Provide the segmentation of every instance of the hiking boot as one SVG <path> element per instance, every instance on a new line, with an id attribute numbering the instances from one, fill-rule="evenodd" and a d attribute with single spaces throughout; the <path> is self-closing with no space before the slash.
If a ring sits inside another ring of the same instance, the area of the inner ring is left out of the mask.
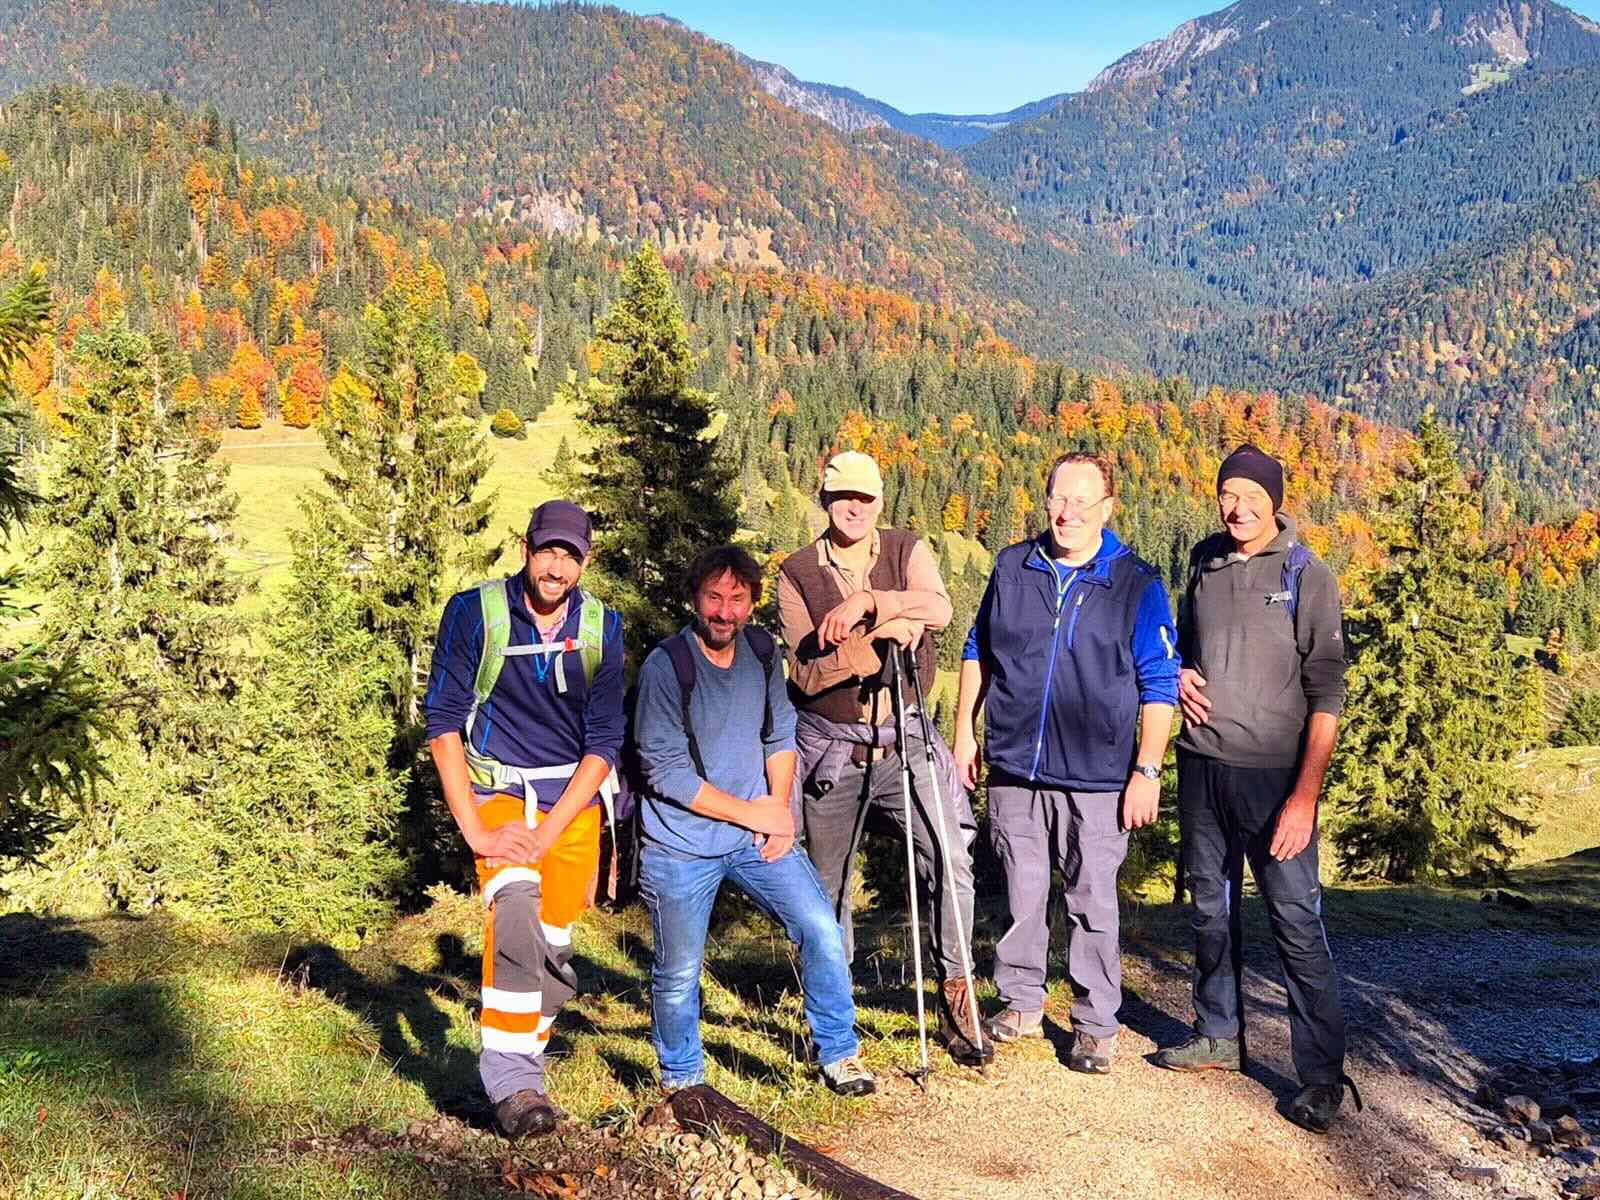
<path id="1" fill-rule="evenodd" d="M 1162 1049 L 1155 1055 L 1155 1064 L 1164 1068 L 1179 1071 L 1192 1071 L 1216 1070 L 1241 1071 L 1242 1067 L 1239 1039 L 1233 1038 L 1211 1038 L 1196 1032 L 1182 1044 Z"/>
<path id="2" fill-rule="evenodd" d="M 545 1094 L 531 1089 L 524 1089 L 494 1105 L 494 1117 L 497 1126 L 507 1140 L 516 1141 L 525 1137 L 547 1134 L 554 1130 L 558 1122 L 558 1112 Z"/>
<path id="3" fill-rule="evenodd" d="M 1117 1038 L 1115 1034 L 1108 1037 L 1098 1037 L 1078 1031 L 1075 1035 L 1068 1062 L 1069 1069 L 1076 1072 L 1092 1074 L 1109 1074 L 1116 1047 Z"/>
<path id="4" fill-rule="evenodd" d="M 1043 1011 L 1023 1012 L 1010 1007 L 985 1021 L 985 1030 L 996 1043 L 1005 1043 L 1027 1038 L 1043 1037 L 1042 1021 Z"/>
<path id="5" fill-rule="evenodd" d="M 1287 1115 L 1292 1122 L 1314 1133 L 1325 1134 L 1331 1129 L 1340 1112 L 1345 1087 L 1349 1086 L 1358 1112 L 1362 1109 L 1362 1101 L 1353 1081 L 1346 1075 L 1342 1075 L 1338 1084 L 1314 1084 L 1301 1087 L 1291 1102 Z"/>
<path id="6" fill-rule="evenodd" d="M 965 978 L 957 978 L 943 982 L 941 990 L 939 1037 L 952 1058 L 960 1065 L 979 1067 L 992 1060 L 994 1053 L 994 1044 L 984 1033 L 981 1026 L 974 1027 L 972 1012 L 974 1007 Z"/>
<path id="7" fill-rule="evenodd" d="M 876 1082 L 874 1077 L 866 1068 L 858 1055 L 853 1055 L 822 1066 L 822 1075 L 828 1087 L 836 1093 L 844 1096 L 855 1097 L 870 1095 L 876 1091 Z"/>

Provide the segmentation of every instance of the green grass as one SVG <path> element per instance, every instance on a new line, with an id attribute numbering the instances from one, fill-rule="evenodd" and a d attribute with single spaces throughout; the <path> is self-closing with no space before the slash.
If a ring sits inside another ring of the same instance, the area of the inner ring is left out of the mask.
<path id="1" fill-rule="evenodd" d="M 290 532 L 301 525 L 300 502 L 304 493 L 322 488 L 322 472 L 330 463 L 316 431 L 268 425 L 256 431 L 228 430 L 219 456 L 230 466 L 229 480 L 240 500 L 234 531 L 240 543 L 231 567 L 256 581 L 257 589 L 244 603 L 247 609 L 258 612 L 274 602 L 274 592 L 286 581 L 290 556 Z M 483 488 L 496 494 L 495 508 L 489 536 L 507 543 L 501 562 L 508 565 L 515 560 L 512 532 L 521 533 L 530 509 L 552 494 L 542 475 L 553 464 L 562 436 L 567 438 L 575 451 L 582 448 L 581 434 L 570 407 L 555 402 L 529 426 L 526 439 L 487 438 L 493 457 Z"/>

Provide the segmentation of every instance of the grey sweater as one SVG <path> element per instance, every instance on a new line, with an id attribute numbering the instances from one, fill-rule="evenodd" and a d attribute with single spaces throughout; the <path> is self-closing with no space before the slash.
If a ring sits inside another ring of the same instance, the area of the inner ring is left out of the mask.
<path id="1" fill-rule="evenodd" d="M 1291 622 L 1283 591 L 1284 556 L 1298 537 L 1293 519 L 1281 513 L 1277 517 L 1280 533 L 1265 549 L 1248 558 L 1239 555 L 1226 531 L 1204 539 L 1191 552 L 1190 583 L 1179 609 L 1179 640 L 1183 666 L 1197 669 L 1207 681 L 1205 692 L 1212 705 L 1206 725 L 1185 725 L 1178 742 L 1179 749 L 1241 767 L 1288 767 L 1297 764 L 1310 712 L 1340 713 L 1343 704 L 1345 660 L 1340 596 L 1336 579 L 1326 565 L 1313 556 L 1300 577 L 1297 614 Z"/>

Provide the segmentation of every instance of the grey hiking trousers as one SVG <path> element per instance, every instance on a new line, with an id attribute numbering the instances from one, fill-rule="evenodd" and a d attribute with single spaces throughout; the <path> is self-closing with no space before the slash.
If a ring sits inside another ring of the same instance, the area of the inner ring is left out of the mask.
<path id="1" fill-rule="evenodd" d="M 1128 847 L 1128 833 L 1120 827 L 1120 792 L 1086 793 L 1038 787 L 1007 777 L 997 777 L 988 790 L 992 841 L 1005 872 L 1011 924 L 996 946 L 994 979 L 1002 1001 L 1020 1012 L 1037 1012 L 1044 1008 L 1049 941 L 1048 902 L 1052 868 L 1062 871 L 1066 905 L 1070 919 L 1068 976 L 1075 994 L 1071 1014 L 1074 1031 L 1107 1038 L 1119 1031 L 1117 1015 L 1122 1000 L 1117 877 Z"/>

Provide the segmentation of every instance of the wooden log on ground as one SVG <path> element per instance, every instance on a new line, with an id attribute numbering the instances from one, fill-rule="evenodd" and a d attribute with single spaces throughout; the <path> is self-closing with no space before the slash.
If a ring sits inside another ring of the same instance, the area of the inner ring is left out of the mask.
<path id="1" fill-rule="evenodd" d="M 844 1200 L 916 1200 L 912 1196 L 878 1182 L 781 1133 L 710 1086 L 702 1084 L 679 1090 L 670 1097 L 669 1104 L 680 1125 L 702 1134 L 715 1130 L 744 1137 L 752 1150 L 762 1154 L 778 1153 L 788 1167 L 813 1187 L 826 1191 Z"/>

